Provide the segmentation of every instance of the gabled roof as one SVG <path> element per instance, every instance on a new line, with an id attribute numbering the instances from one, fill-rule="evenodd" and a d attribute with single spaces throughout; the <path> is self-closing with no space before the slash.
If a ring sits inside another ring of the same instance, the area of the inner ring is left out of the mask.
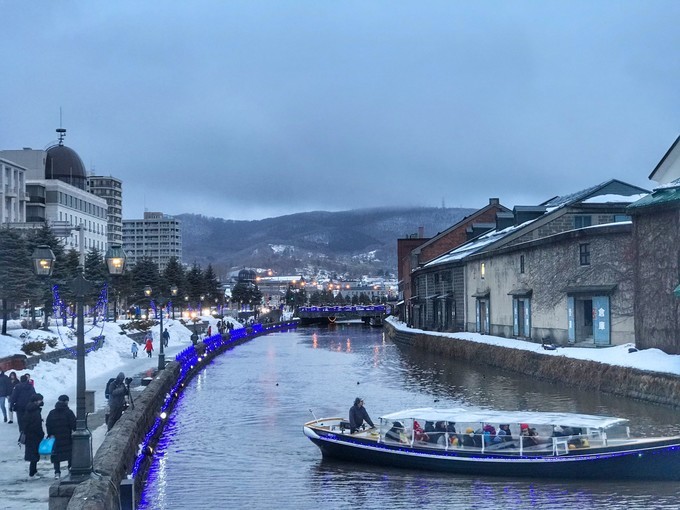
<path id="1" fill-rule="evenodd" d="M 626 195 L 634 195 L 642 193 L 649 193 L 649 190 L 628 184 L 622 181 L 615 179 L 610 180 L 574 193 L 553 198 L 541 204 L 547 207 L 561 207 L 583 201 L 594 196 L 605 194 L 610 194 L 625 195 L 619 191 L 631 191 Z"/>
<path id="2" fill-rule="evenodd" d="M 477 210 L 471 214 L 463 218 L 455 224 L 442 232 L 439 233 L 422 244 L 413 249 L 414 252 L 419 252 L 424 248 L 440 239 L 446 235 L 464 224 L 474 220 L 475 218 L 480 216 L 491 208 L 496 207 L 500 208 L 501 211 L 510 212 L 510 210 L 498 202 L 499 203 L 492 202 L 491 201 L 485 206 Z"/>
<path id="3" fill-rule="evenodd" d="M 655 181 L 660 182 L 660 180 L 655 179 L 657 172 L 661 173 L 665 169 L 670 166 L 677 160 L 680 155 L 680 134 L 661 159 L 649 176 L 649 179 Z"/>
<path id="4" fill-rule="evenodd" d="M 613 179 L 577 192 L 551 199 L 536 207 L 547 209 L 544 214 L 519 225 L 506 228 L 502 230 L 488 232 L 427 263 L 424 267 L 431 267 L 442 264 L 458 261 L 477 253 L 488 250 L 492 247 L 496 248 L 529 231 L 550 222 L 553 217 L 563 214 L 564 210 L 568 207 L 599 196 L 608 196 L 611 203 L 628 203 L 639 198 L 642 193 L 647 194 L 648 190 Z M 526 207 L 518 206 L 515 210 L 526 209 L 537 209 L 531 206 Z"/>

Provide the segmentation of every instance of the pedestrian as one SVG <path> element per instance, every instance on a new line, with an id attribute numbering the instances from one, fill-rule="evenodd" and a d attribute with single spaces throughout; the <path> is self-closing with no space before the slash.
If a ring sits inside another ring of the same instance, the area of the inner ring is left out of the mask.
<path id="1" fill-rule="evenodd" d="M 7 407 L 6 403 L 8 403 L 13 389 L 12 384 L 9 378 L 5 373 L 4 370 L 0 369 L 0 405 L 5 423 L 8 422 Z M 10 412 L 10 421 L 11 419 L 11 410 Z"/>
<path id="2" fill-rule="evenodd" d="M 166 327 L 163 331 L 162 336 L 162 342 L 163 340 L 164 347 L 168 347 L 170 336 L 168 331 Z"/>
<path id="3" fill-rule="evenodd" d="M 136 359 L 138 351 L 138 345 L 136 341 L 134 341 L 132 342 L 131 351 L 133 359 Z"/>
<path id="4" fill-rule="evenodd" d="M 16 372 L 12 371 L 9 375 L 10 387 L 10 393 L 8 399 L 9 414 L 9 418 L 8 423 L 11 424 L 13 423 L 13 416 L 14 412 L 11 397 L 12 392 L 15 386 L 19 383 L 19 379 L 17 377 Z"/>
<path id="5" fill-rule="evenodd" d="M 354 401 L 354 405 L 350 409 L 349 413 L 350 433 L 352 434 L 361 428 L 365 420 L 373 429 L 375 426 L 369 416 L 367 411 L 364 407 L 364 400 L 358 396 Z"/>
<path id="6" fill-rule="evenodd" d="M 24 414 L 32 398 L 35 394 L 35 390 L 28 381 L 26 373 L 20 377 L 20 382 L 14 387 L 11 398 L 11 402 L 14 412 L 16 412 L 20 435 L 24 430 L 23 424 L 24 422 Z"/>
<path id="7" fill-rule="evenodd" d="M 42 478 L 37 472 L 37 464 L 40 459 L 39 449 L 39 445 L 44 436 L 42 422 L 41 409 L 43 405 L 43 395 L 36 393 L 31 396 L 30 401 L 26 408 L 25 414 L 23 418 L 24 423 L 25 447 L 24 459 L 29 462 L 29 479 L 32 480 Z"/>
<path id="8" fill-rule="evenodd" d="M 67 461 L 69 470 L 71 469 L 72 450 L 72 433 L 76 428 L 76 419 L 75 415 L 68 405 L 70 398 L 66 395 L 60 395 L 55 405 L 54 409 L 49 412 L 45 421 L 47 435 L 55 439 L 51 457 L 51 460 L 54 466 L 55 479 L 60 479 L 61 473 L 61 462 Z"/>
<path id="9" fill-rule="evenodd" d="M 210 338 L 209 337 L 212 335 L 212 330 L 211 325 L 209 325 L 207 331 L 206 337 Z"/>
<path id="10" fill-rule="evenodd" d="M 150 359 L 152 357 L 153 345 L 152 339 L 150 337 L 148 338 L 147 338 L 144 349 L 147 353 L 147 355 Z"/>
<path id="11" fill-rule="evenodd" d="M 125 405 L 125 396 L 129 393 L 125 383 L 125 376 L 123 372 L 120 372 L 111 384 L 109 388 L 109 416 L 107 422 L 107 429 L 110 430 L 122 415 Z"/>

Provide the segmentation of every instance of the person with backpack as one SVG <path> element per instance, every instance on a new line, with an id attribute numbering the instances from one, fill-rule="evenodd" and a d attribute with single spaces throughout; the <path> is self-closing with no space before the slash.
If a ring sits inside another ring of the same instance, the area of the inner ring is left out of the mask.
<path id="1" fill-rule="evenodd" d="M 109 386 L 109 409 L 110 413 L 107 420 L 107 429 L 111 430 L 115 424 L 122 415 L 125 405 L 125 397 L 128 393 L 128 389 L 125 383 L 125 375 L 121 371 Z"/>

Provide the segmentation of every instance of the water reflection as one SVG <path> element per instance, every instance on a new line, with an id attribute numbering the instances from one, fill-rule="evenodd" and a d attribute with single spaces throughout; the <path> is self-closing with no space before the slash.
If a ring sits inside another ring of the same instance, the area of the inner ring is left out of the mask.
<path id="1" fill-rule="evenodd" d="M 382 414 L 403 408 L 435 405 L 443 407 L 465 405 L 505 409 L 554 409 L 632 417 L 641 424 L 636 431 L 651 434 L 679 432 L 672 409 L 565 387 L 497 370 L 457 363 L 423 353 L 402 351 L 383 336 L 382 331 L 367 327 L 337 325 L 332 328 L 304 329 L 257 338 L 220 356 L 189 384 L 169 422 L 143 493 L 142 509 L 189 508 L 199 505 L 204 509 L 236 507 L 291 509 L 332 508 L 521 508 L 677 508 L 678 491 L 673 483 L 652 483 L 525 480 L 511 478 L 481 478 L 376 467 L 322 459 L 319 449 L 301 434 L 302 423 L 311 419 L 310 407 L 317 416 L 346 416 L 355 396 L 362 396 L 374 421 Z"/>

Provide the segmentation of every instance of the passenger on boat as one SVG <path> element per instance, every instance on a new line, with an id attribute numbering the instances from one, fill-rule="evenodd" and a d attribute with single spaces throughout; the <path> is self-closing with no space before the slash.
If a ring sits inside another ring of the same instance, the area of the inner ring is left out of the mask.
<path id="1" fill-rule="evenodd" d="M 414 436 L 415 440 L 418 441 L 428 442 L 429 441 L 429 437 L 427 433 L 426 433 L 420 425 L 418 421 L 414 420 L 413 422 Z"/>
<path id="2" fill-rule="evenodd" d="M 447 428 L 444 421 L 439 421 L 434 424 L 431 431 L 428 431 L 427 435 L 429 436 L 428 442 L 445 446 L 446 442 L 446 438 Z M 455 433 L 455 427 L 454 430 Z"/>
<path id="3" fill-rule="evenodd" d="M 485 445 L 489 445 L 500 441 L 496 441 L 496 428 L 489 424 L 485 424 L 483 428 L 483 436 Z"/>
<path id="4" fill-rule="evenodd" d="M 353 434 L 363 426 L 364 421 L 369 424 L 371 428 L 375 428 L 375 426 L 364 407 L 364 400 L 359 397 L 354 400 L 354 404 L 349 411 L 350 433 Z"/>
<path id="5" fill-rule="evenodd" d="M 461 445 L 467 447 L 473 447 L 475 446 L 474 435 L 474 430 L 470 427 L 468 427 L 465 432 L 465 434 L 461 435 L 460 442 Z M 481 442 L 480 445 L 481 447 Z"/>
<path id="6" fill-rule="evenodd" d="M 509 442 L 513 441 L 513 437 L 512 437 L 509 424 L 500 424 L 499 429 L 496 436 L 500 438 L 500 442 Z"/>
<path id="7" fill-rule="evenodd" d="M 385 435 L 385 439 L 388 439 L 392 441 L 403 443 L 407 443 L 408 441 L 405 434 L 405 430 L 403 425 L 400 421 L 395 421 L 392 426 Z"/>
<path id="8" fill-rule="evenodd" d="M 535 446 L 539 444 L 539 442 L 535 428 L 529 428 L 528 424 L 522 423 L 520 426 L 520 434 L 522 441 L 522 446 L 526 448 L 527 447 Z"/>

